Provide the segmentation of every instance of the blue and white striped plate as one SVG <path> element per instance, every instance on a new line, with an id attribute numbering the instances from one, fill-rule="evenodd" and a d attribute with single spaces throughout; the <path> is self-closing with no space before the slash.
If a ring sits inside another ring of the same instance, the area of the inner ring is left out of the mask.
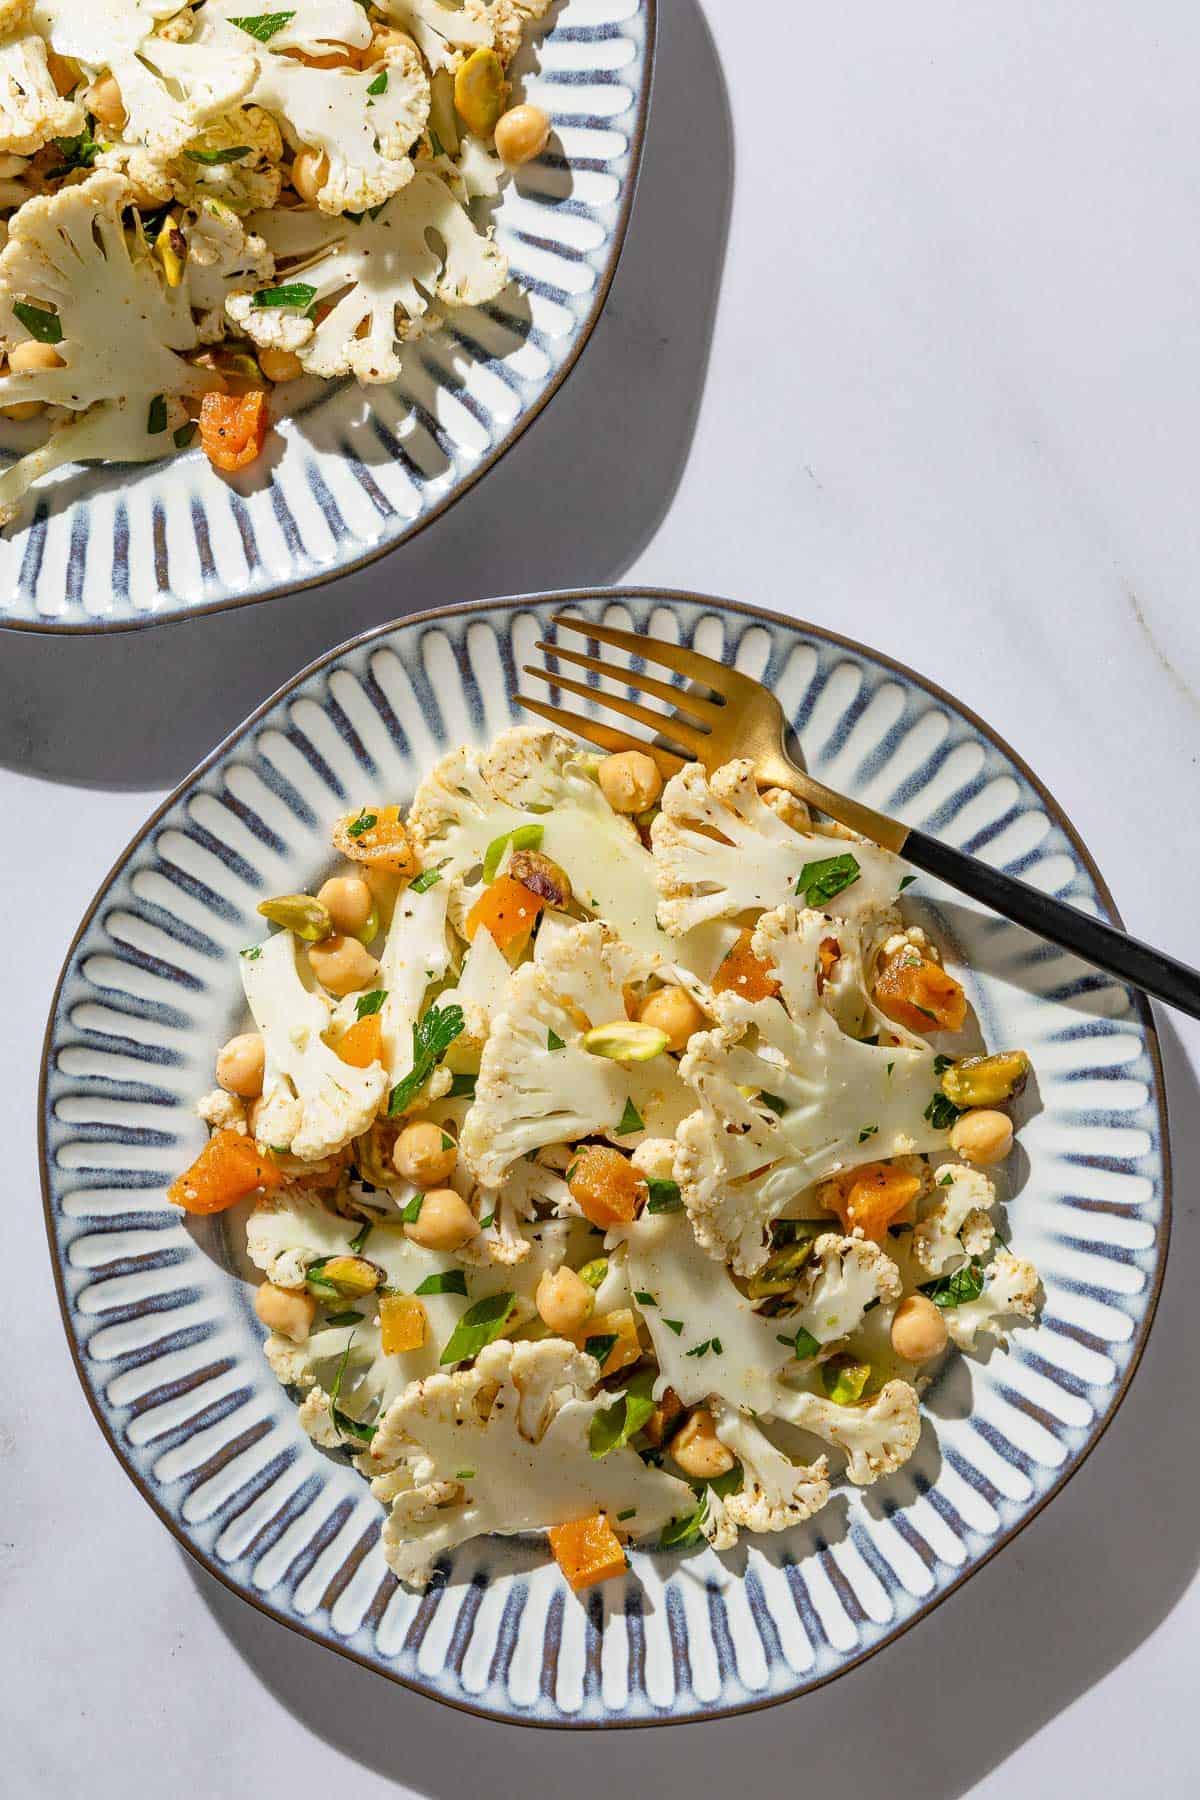
<path id="1" fill-rule="evenodd" d="M 926 1398 L 930 1415 L 917 1456 L 887 1484 L 842 1494 L 811 1524 L 719 1557 L 635 1553 L 629 1579 L 572 1598 L 539 1542 L 483 1539 L 456 1552 L 443 1581 L 422 1598 L 396 1586 L 379 1552 L 380 1509 L 356 1473 L 309 1443 L 267 1366 L 239 1263 L 236 1223 L 186 1219 L 164 1202 L 164 1188 L 205 1136 L 192 1108 L 242 1010 L 236 953 L 259 929 L 253 908 L 264 894 L 313 887 L 330 864 L 329 821 L 373 795 L 406 801 L 434 757 L 460 741 L 483 743 L 514 719 L 517 671 L 557 610 L 690 644 L 768 681 L 794 721 L 814 774 L 1092 911 L 1113 913 L 1104 885 L 1062 810 L 981 722 L 907 670 L 812 628 L 701 596 L 624 591 L 491 603 L 409 619 L 328 654 L 252 717 L 152 817 L 91 906 L 68 958 L 48 1024 L 41 1117 L 47 1223 L 63 1313 L 82 1382 L 110 1444 L 160 1518 L 216 1577 L 277 1619 L 395 1679 L 461 1707 L 537 1724 L 647 1723 L 709 1716 L 795 1695 L 847 1669 L 925 1613 L 1012 1536 L 1078 1467 L 1121 1401 L 1150 1327 L 1163 1270 L 1169 1223 L 1167 1147 L 1157 1044 L 1146 1003 L 1063 954 L 922 880 L 908 895 L 961 968 L 988 1044 L 1027 1048 L 1038 1077 L 1020 1137 L 1020 1179 L 1008 1210 L 1013 1244 L 1040 1267 L 1047 1298 L 1041 1323 L 983 1362 L 953 1358 Z"/>
<path id="2" fill-rule="evenodd" d="M 198 448 L 171 461 L 147 466 L 71 467 L 45 484 L 22 526 L 0 534 L 0 625 L 50 631 L 91 631 L 128 627 L 270 598 L 347 573 L 397 546 L 433 520 L 488 471 L 539 413 L 575 365 L 605 302 L 623 243 L 636 183 L 650 90 L 657 0 L 560 0 L 545 30 L 536 29 L 514 63 L 523 96 L 543 106 L 554 122 L 549 148 L 508 186 L 495 213 L 497 237 L 510 261 L 515 284 L 488 307 L 456 309 L 446 330 L 408 345 L 399 382 L 363 391 L 354 383 L 297 382 L 269 458 L 237 478 L 219 477 Z M 5 425 L 0 454 L 10 458 L 35 446 L 44 427 Z"/>

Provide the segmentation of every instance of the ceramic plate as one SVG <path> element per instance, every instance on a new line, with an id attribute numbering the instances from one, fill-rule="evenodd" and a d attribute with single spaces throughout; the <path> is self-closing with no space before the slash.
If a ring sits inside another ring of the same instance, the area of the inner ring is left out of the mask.
<path id="1" fill-rule="evenodd" d="M 341 575 L 392 549 L 439 515 L 489 469 L 537 415 L 573 367 L 599 315 L 620 254 L 633 198 L 649 97 L 657 0 L 558 0 L 545 30 L 534 30 L 515 63 L 524 95 L 548 110 L 554 125 L 548 150 L 508 186 L 494 215 L 497 237 L 509 257 L 514 282 L 492 305 L 454 310 L 447 330 L 409 345 L 397 384 L 363 390 L 354 383 L 298 382 L 269 459 L 236 479 L 217 476 L 199 449 L 158 465 L 71 468 L 45 486 L 21 525 L 0 535 L 0 625 L 76 632 L 120 628 L 260 600 Z M 5 461 L 40 442 L 39 428 L 6 425 L 0 447 Z"/>
<path id="2" fill-rule="evenodd" d="M 435 756 L 464 740 L 481 744 L 516 718 L 516 672 L 557 609 L 690 644 L 768 681 L 796 726 L 813 773 L 1086 909 L 1113 916 L 1104 883 L 1062 812 L 1021 762 L 980 722 L 912 673 L 847 641 L 747 608 L 694 596 L 626 591 L 490 603 L 427 615 L 376 631 L 323 658 L 251 718 L 154 814 L 88 911 L 53 998 L 41 1103 L 47 1227 L 66 1325 L 82 1382 L 110 1445 L 160 1518 L 217 1578 L 274 1617 L 387 1676 L 451 1703 L 509 1719 L 554 1726 L 660 1722 L 711 1716 L 803 1693 L 890 1642 L 1014 1535 L 1078 1467 L 1119 1404 L 1151 1324 L 1166 1252 L 1169 1197 L 1161 1076 L 1149 1009 L 1119 985 L 922 879 L 908 897 L 960 967 L 989 1045 L 1027 1047 L 1037 1072 L 1037 1098 L 1028 1098 L 1008 1216 L 1016 1251 L 1037 1262 L 1047 1294 L 1041 1323 L 983 1362 L 953 1357 L 928 1392 L 928 1419 L 916 1457 L 886 1484 L 844 1492 L 810 1524 L 719 1556 L 635 1553 L 629 1578 L 572 1598 L 539 1541 L 486 1539 L 459 1550 L 423 1598 L 396 1585 L 377 1544 L 381 1512 L 357 1474 L 307 1441 L 265 1362 L 232 1227 L 220 1219 L 188 1220 L 164 1203 L 164 1187 L 204 1141 L 192 1103 L 210 1085 L 214 1053 L 242 1014 L 236 952 L 261 930 L 253 908 L 265 894 L 313 887 L 329 868 L 328 827 L 333 816 L 381 793 L 406 801 Z"/>

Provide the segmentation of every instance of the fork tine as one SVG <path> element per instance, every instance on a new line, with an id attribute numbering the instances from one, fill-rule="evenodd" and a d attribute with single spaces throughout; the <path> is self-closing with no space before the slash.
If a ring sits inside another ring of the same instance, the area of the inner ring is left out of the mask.
<path id="1" fill-rule="evenodd" d="M 621 629 L 557 614 L 551 621 L 559 629 L 570 630 L 669 669 L 712 689 L 729 699 L 744 694 L 746 686 L 758 688 L 749 678 L 702 654 L 686 647 Z"/>
<path id="2" fill-rule="evenodd" d="M 539 641 L 535 647 L 539 650 L 644 692 L 703 721 L 716 722 L 724 710 L 721 706 L 676 687 L 632 670 L 628 670 L 587 654 L 569 649 L 560 644 Z"/>
<path id="3" fill-rule="evenodd" d="M 583 738 L 609 753 L 617 753 L 632 749 L 647 753 L 656 762 L 664 778 L 668 779 L 684 766 L 684 759 L 669 751 L 611 727 L 598 720 L 574 715 L 545 702 L 517 693 L 515 697 L 520 705 L 544 718 L 561 730 Z"/>
<path id="4" fill-rule="evenodd" d="M 657 732 L 691 752 L 694 757 L 702 757 L 707 734 L 669 715 L 659 713 L 618 696 L 609 694 L 563 675 L 525 664 L 522 672 L 591 701 L 605 710 L 614 711 L 643 725 L 653 732 Z"/>

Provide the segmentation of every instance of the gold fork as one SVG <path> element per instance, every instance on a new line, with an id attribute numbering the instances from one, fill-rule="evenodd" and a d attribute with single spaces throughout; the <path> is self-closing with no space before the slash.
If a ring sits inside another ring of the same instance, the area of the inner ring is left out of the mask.
<path id="1" fill-rule="evenodd" d="M 666 714 L 560 673 L 526 664 L 523 672 L 642 726 L 664 741 L 651 741 L 520 693 L 516 697 L 521 706 L 610 753 L 634 749 L 649 753 L 667 779 L 689 761 L 700 762 L 709 773 L 736 758 L 752 760 L 758 785 L 778 787 L 1011 920 L 1128 983 L 1196 1017 L 1200 1017 L 1200 972 L 975 858 L 831 789 L 809 775 L 789 750 L 790 727 L 779 701 L 763 684 L 692 649 L 606 625 L 556 615 L 553 625 L 666 669 L 694 687 L 676 685 L 555 642 L 538 641 L 539 650 L 577 668 L 611 678 L 674 709 Z"/>

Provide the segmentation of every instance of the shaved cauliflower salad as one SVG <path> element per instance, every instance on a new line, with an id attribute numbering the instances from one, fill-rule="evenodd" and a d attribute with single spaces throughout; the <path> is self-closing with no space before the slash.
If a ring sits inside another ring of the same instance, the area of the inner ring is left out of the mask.
<path id="1" fill-rule="evenodd" d="M 422 780 L 409 810 L 371 799 L 332 829 L 342 866 L 315 892 L 266 898 L 258 911 L 278 929 L 239 956 L 250 1024 L 219 1051 L 216 1088 L 199 1103 L 212 1136 L 169 1197 L 194 1215 L 240 1206 L 270 1367 L 299 1396 L 301 1424 L 320 1446 L 347 1451 L 386 1509 L 384 1553 L 401 1581 L 425 1584 L 448 1551 L 479 1534 L 541 1533 L 575 1589 L 625 1573 L 630 1541 L 731 1548 L 741 1533 L 779 1532 L 816 1514 L 840 1477 L 861 1486 L 891 1474 L 913 1454 L 921 1429 L 920 1392 L 949 1346 L 983 1352 L 1038 1311 L 1038 1273 L 1005 1243 L 991 1170 L 1013 1146 L 1008 1103 L 1030 1073 L 1023 1051 L 956 1056 L 967 997 L 921 928 L 903 922 L 904 865 L 778 790 L 758 791 L 749 762 L 664 775 L 651 754 L 593 755 L 545 728 L 511 728 L 485 750 L 455 749 Z"/>
<path id="2" fill-rule="evenodd" d="M 216 468 L 233 473 L 260 456 L 270 425 L 272 388 L 305 375 L 385 384 L 398 378 L 403 341 L 437 327 L 450 309 L 492 300 L 509 281 L 505 254 L 472 215 L 471 201 L 498 195 L 506 173 L 542 152 L 551 124 L 539 107 L 513 103 L 508 69 L 527 25 L 545 15 L 550 0 L 299 0 L 262 10 L 240 0 L 0 0 L 0 411 L 19 421 L 50 414 L 51 435 L 0 477 L 0 523 L 10 523 L 35 481 L 66 461 L 152 461 L 200 443 Z"/>

